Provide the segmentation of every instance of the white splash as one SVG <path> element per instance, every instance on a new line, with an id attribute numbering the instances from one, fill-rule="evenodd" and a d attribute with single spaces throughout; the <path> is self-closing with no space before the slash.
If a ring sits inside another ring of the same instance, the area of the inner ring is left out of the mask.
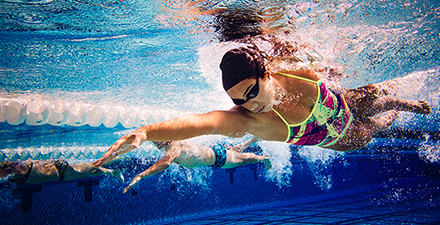
<path id="1" fill-rule="evenodd" d="M 332 173 L 329 173 L 327 167 L 333 163 L 337 159 L 342 157 L 344 153 L 318 147 L 314 147 L 304 146 L 298 150 L 298 154 L 305 159 L 316 180 L 315 183 L 322 190 L 328 190 L 332 188 L 333 182 Z"/>
<path id="2" fill-rule="evenodd" d="M 263 149 L 264 154 L 268 153 L 270 156 L 272 165 L 272 169 L 268 170 L 265 175 L 266 179 L 270 181 L 277 182 L 279 187 L 286 186 L 291 186 L 291 177 L 293 173 L 292 164 L 290 160 L 292 155 L 288 144 L 277 142 L 272 142 L 262 141 L 257 144 Z"/>
<path id="3" fill-rule="evenodd" d="M 431 163 L 440 163 L 440 143 L 438 142 L 426 142 L 420 146 L 418 150 L 419 157 Z"/>

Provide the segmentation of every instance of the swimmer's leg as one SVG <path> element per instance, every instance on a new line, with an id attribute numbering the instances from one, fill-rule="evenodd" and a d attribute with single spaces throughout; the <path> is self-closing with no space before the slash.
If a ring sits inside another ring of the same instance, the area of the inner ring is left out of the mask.
<path id="1" fill-rule="evenodd" d="M 227 157 L 225 165 L 221 168 L 224 169 L 232 168 L 248 164 L 254 164 L 262 162 L 264 163 L 266 169 L 271 169 L 272 167 L 270 159 L 270 156 L 267 154 L 263 156 L 257 155 L 253 153 L 238 153 L 234 151 L 227 150 Z"/>
<path id="2" fill-rule="evenodd" d="M 398 117 L 398 112 L 395 110 L 389 110 L 391 111 L 387 111 L 384 115 L 373 117 L 375 118 L 371 118 L 371 121 L 373 124 L 374 133 L 385 129 L 391 126 L 393 123 Z"/>
<path id="3" fill-rule="evenodd" d="M 112 176 L 121 182 L 124 182 L 124 177 L 120 170 L 116 169 L 116 170 L 109 169 L 101 167 L 97 168 L 100 169 L 104 175 L 111 176 Z"/>
<path id="4" fill-rule="evenodd" d="M 395 109 L 387 112 L 382 115 L 372 118 L 368 118 L 364 120 L 357 120 L 353 122 L 352 127 L 347 130 L 346 134 L 332 149 L 340 151 L 347 151 L 356 150 L 365 147 L 372 139 L 375 134 L 380 131 L 390 127 L 393 123 L 398 117 L 398 113 Z"/>
<path id="5" fill-rule="evenodd" d="M 392 110 L 411 112 L 421 114 L 427 114 L 431 113 L 431 109 L 430 105 L 426 102 L 425 101 L 413 100 L 405 100 L 396 98 L 389 96 L 385 96 L 387 97 L 382 97 L 375 100 L 374 99 L 373 106 L 371 107 L 375 108 L 381 112 Z"/>
<path id="6" fill-rule="evenodd" d="M 371 84 L 366 86 L 355 89 L 349 90 L 344 96 L 352 109 L 353 113 L 359 118 L 366 121 L 368 117 L 372 117 L 378 114 L 388 111 L 393 110 L 411 112 L 421 114 L 428 114 L 431 112 L 431 108 L 429 104 L 424 101 L 410 100 L 405 100 L 393 97 L 389 95 L 388 91 L 379 85 L 375 84 Z"/>
<path id="7" fill-rule="evenodd" d="M 68 167 L 65 172 L 65 175 L 64 180 L 84 179 L 85 178 L 96 176 L 112 176 L 122 182 L 124 181 L 124 177 L 120 171 L 118 170 L 113 170 L 101 167 L 95 167 L 93 163 L 79 163 L 77 164 L 73 164 Z"/>

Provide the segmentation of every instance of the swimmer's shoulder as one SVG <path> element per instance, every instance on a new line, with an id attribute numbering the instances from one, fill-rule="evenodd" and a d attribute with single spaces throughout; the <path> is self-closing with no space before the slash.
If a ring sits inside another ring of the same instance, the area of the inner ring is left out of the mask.
<path id="1" fill-rule="evenodd" d="M 286 74 L 301 77 L 312 80 L 317 81 L 321 80 L 321 76 L 312 69 L 305 69 L 303 70 L 296 70 L 282 71 L 275 73 L 275 75 L 274 76 L 280 79 L 295 79 L 294 77 L 290 77 L 283 75 L 282 75 L 279 73 Z"/>

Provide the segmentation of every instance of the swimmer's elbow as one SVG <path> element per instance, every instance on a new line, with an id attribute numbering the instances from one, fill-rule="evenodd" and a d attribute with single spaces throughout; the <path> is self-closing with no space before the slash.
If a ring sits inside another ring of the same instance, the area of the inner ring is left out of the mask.
<path id="1" fill-rule="evenodd" d="M 245 120 L 241 114 L 235 112 L 218 110 L 219 111 L 213 111 L 203 114 L 197 114 L 187 115 L 184 120 L 187 121 L 191 121 L 193 126 L 191 130 L 197 134 L 193 136 L 213 134 L 218 134 L 227 136 L 232 137 L 240 137 L 244 136 L 247 132 Z"/>

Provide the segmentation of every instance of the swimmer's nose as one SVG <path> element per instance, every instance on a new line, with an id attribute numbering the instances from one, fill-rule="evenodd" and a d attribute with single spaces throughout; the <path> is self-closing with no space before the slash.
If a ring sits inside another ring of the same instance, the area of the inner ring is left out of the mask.
<path id="1" fill-rule="evenodd" d="M 255 112 L 258 108 L 258 103 L 256 102 L 252 104 L 254 105 L 252 106 L 251 111 Z"/>

